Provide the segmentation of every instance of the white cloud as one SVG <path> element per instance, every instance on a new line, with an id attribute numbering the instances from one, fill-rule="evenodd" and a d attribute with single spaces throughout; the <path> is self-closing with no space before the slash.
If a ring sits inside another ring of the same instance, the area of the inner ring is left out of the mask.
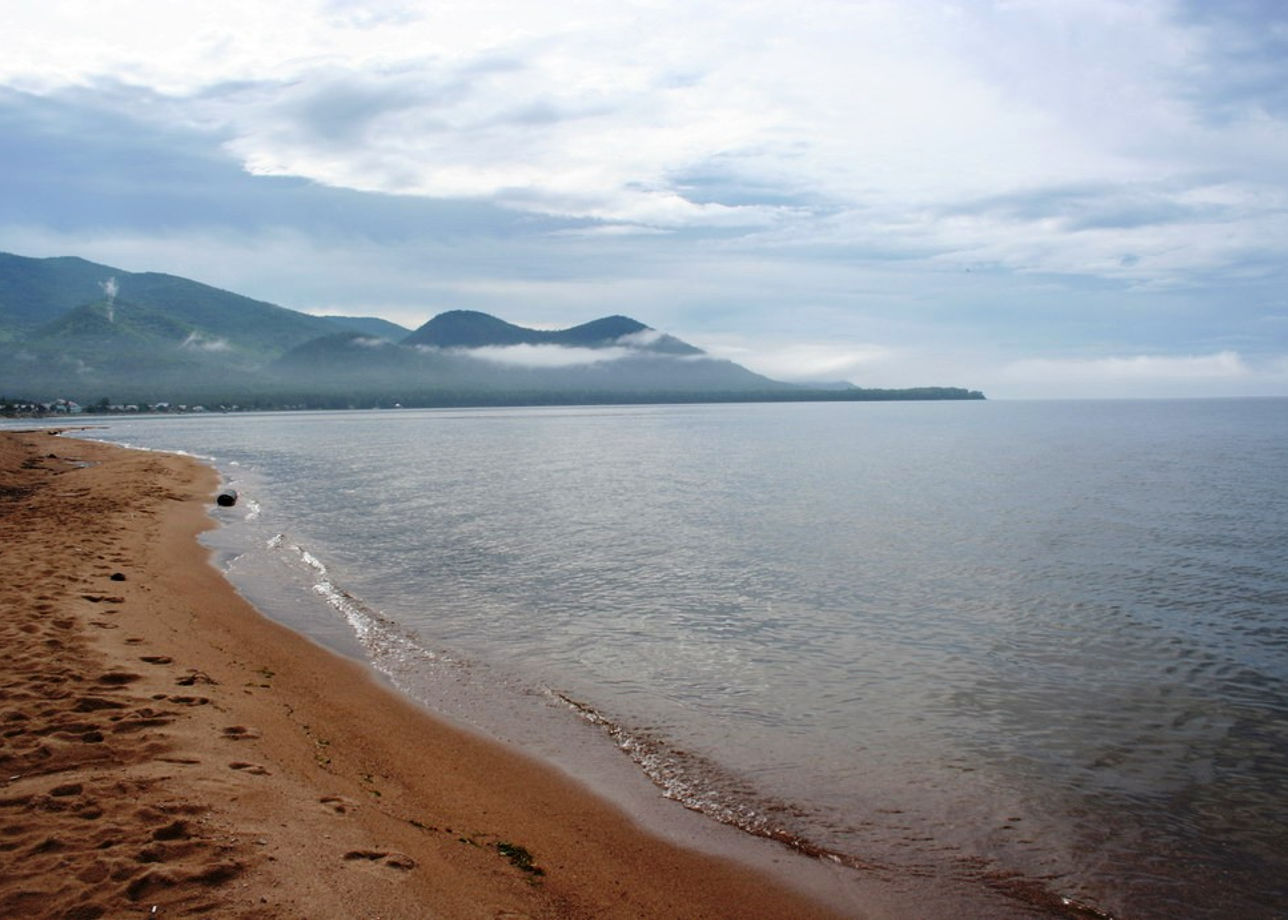
<path id="1" fill-rule="evenodd" d="M 1181 355 L 1138 354 L 1089 358 L 1030 358 L 1006 362 L 994 372 L 982 367 L 978 384 L 994 395 L 1025 398 L 1096 398 L 1113 397 L 1168 398 L 1268 395 L 1288 396 L 1288 357 L 1276 355 L 1253 359 L 1231 349 L 1205 354 Z"/>
<path id="2" fill-rule="evenodd" d="M 774 379 L 793 382 L 807 382 L 868 381 L 866 385 L 880 385 L 870 383 L 871 375 L 896 359 L 895 349 L 873 344 L 834 344 L 810 342 L 781 343 L 745 342 L 737 343 L 725 340 L 702 346 L 712 355 L 742 364 L 752 370 Z"/>
<path id="3" fill-rule="evenodd" d="M 635 350 L 623 347 L 595 348 L 584 348 L 555 345 L 527 344 L 469 349 L 467 353 L 472 357 L 501 364 L 537 368 L 553 368 L 579 366 L 606 363 L 639 353 Z"/>
<path id="4" fill-rule="evenodd" d="M 664 333 L 654 329 L 646 329 L 620 336 L 616 340 L 620 345 L 632 348 L 645 348 L 654 344 L 663 337 Z"/>
<path id="5" fill-rule="evenodd" d="M 374 337 L 360 335 L 350 339 L 351 344 L 359 347 L 371 349 L 379 349 L 387 347 L 391 345 L 390 341 Z"/>
<path id="6" fill-rule="evenodd" d="M 890 388 L 926 386 L 954 386 L 983 390 L 988 397 L 1007 399 L 1152 398 L 1269 395 L 1288 396 L 1288 356 L 1276 355 L 1254 360 L 1232 350 L 1192 355 L 1132 354 L 1087 358 L 1011 358 L 999 348 L 970 342 L 948 343 L 935 347 L 914 346 L 892 347 L 875 344 L 811 342 L 749 337 L 708 340 L 696 337 L 692 340 L 712 353 L 776 379 L 804 382 L 846 380 L 861 387 Z"/>
<path id="7" fill-rule="evenodd" d="M 574 0 L 551 10 L 518 0 L 434 7 L 394 2 L 230 2 L 213 8 L 155 1 L 118 4 L 52 0 L 13 11 L 0 82 L 46 90 L 112 79 L 163 93 L 155 117 L 208 126 L 227 138 L 227 149 L 254 174 L 300 176 L 338 187 L 397 194 L 488 198 L 515 209 L 606 220 L 608 227 L 765 229 L 783 240 L 876 239 L 914 252 L 929 246 L 1017 268 L 1151 279 L 1183 273 L 1187 265 L 1237 262 L 1239 237 L 1281 231 L 1282 205 L 1265 200 L 1288 161 L 1288 126 L 1255 108 L 1218 126 L 1204 123 L 1196 99 L 1213 36 L 1178 20 L 1169 0 L 911 4 L 892 0 L 768 0 L 731 14 L 726 3 L 668 0 L 613 4 Z M 1090 180 L 1110 186 L 1184 177 L 1186 181 L 1156 194 L 1182 202 L 1199 173 L 1229 171 L 1233 163 L 1246 178 L 1225 188 L 1262 218 L 1241 233 L 1227 234 L 1227 221 L 1186 221 L 1173 234 L 1125 228 L 1083 234 L 1056 219 L 1044 222 L 1003 215 L 943 218 L 940 208 L 990 195 Z M 819 225 L 817 209 L 790 203 L 801 194 L 846 218 Z M 718 179 L 722 193 L 711 199 L 695 179 Z M 752 190 L 765 188 L 780 200 L 758 203 Z"/>
<path id="8" fill-rule="evenodd" d="M 220 352 L 229 350 L 230 346 L 226 339 L 206 336 L 193 330 L 178 347 L 183 349 L 199 351 Z"/>
<path id="9" fill-rule="evenodd" d="M 312 226 L 306 208 L 276 226 L 269 206 L 235 232 L 203 229 L 187 217 L 162 233 L 40 228 L 18 204 L 0 231 L 0 248 L 42 256 L 74 253 L 134 270 L 166 270 L 311 312 L 378 314 L 413 327 L 446 308 L 482 309 L 527 326 L 560 328 L 610 313 L 627 313 L 777 379 L 849 379 L 866 386 L 963 385 L 1011 395 L 1097 393 L 1148 385 L 1159 392 L 1283 385 L 1263 355 L 1280 347 L 1284 332 L 1257 319 L 1282 309 L 1288 217 L 1288 119 L 1274 98 L 1288 64 L 1267 54 L 1249 62 L 1224 17 L 1220 29 L 1184 13 L 1180 0 L 946 0 L 932 5 L 895 0 L 766 0 L 736 8 L 709 0 L 569 0 L 552 8 L 518 0 L 429 5 L 395 0 L 237 0 L 211 5 L 53 0 L 6 9 L 6 54 L 0 58 L 0 85 L 48 96 L 52 121 L 63 106 L 116 115 L 148 137 L 178 137 L 200 158 L 214 149 L 249 172 L 365 191 L 364 214 L 373 215 L 395 196 L 466 197 L 505 206 L 507 223 L 479 215 L 469 226 L 430 234 L 407 211 L 391 232 L 351 229 L 331 197 L 325 231 Z M 513 352 L 495 360 L 541 362 L 606 359 L 602 353 Z M 1122 357 L 1073 360 L 1049 355 L 1101 354 L 1131 344 Z M 270 197 L 291 183 L 258 182 Z M 538 215 L 585 217 L 582 227 Z"/>
<path id="10" fill-rule="evenodd" d="M 1081 359 L 1034 358 L 1012 362 L 1005 367 L 1003 373 L 1007 376 L 1022 379 L 1041 379 L 1060 382 L 1124 382 L 1146 380 L 1242 379 L 1250 376 L 1251 371 L 1239 354 L 1233 351 L 1223 351 L 1214 354 L 1181 356 L 1143 355 Z"/>

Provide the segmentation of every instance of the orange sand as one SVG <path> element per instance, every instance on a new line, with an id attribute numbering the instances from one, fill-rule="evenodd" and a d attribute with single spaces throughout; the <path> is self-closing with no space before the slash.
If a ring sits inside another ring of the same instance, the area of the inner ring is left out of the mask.
<path id="1" fill-rule="evenodd" d="M 556 771 L 444 724 L 374 681 L 360 665 L 333 655 L 257 614 L 209 564 L 194 536 L 212 523 L 205 513 L 217 484 L 216 473 L 192 460 L 28 433 L 0 434 L 0 916 L 18 918 L 176 917 L 190 915 L 255 918 L 824 918 L 838 915 L 740 864 L 679 848 L 640 831 L 626 816 Z"/>

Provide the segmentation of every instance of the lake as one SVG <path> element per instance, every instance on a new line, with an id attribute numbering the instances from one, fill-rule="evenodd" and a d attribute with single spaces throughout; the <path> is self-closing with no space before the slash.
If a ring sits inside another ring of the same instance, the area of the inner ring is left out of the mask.
<path id="1" fill-rule="evenodd" d="M 996 902 L 1039 916 L 1270 918 L 1288 913 L 1288 399 L 1247 400 L 766 404 L 385 411 L 108 418 L 95 437 L 209 457 L 243 497 L 209 541 L 234 584 L 267 613 L 340 650 L 365 656 L 404 691 L 450 717 L 582 773 L 596 770 L 570 739 L 591 731 L 618 760 L 628 756 L 668 795 L 725 822 L 916 888 L 950 884 L 980 896 L 953 916 L 988 916 Z"/>

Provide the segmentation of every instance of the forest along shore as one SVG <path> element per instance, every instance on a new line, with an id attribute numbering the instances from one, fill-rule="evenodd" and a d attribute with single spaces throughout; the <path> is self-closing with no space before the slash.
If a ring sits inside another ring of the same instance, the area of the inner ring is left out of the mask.
<path id="1" fill-rule="evenodd" d="M 2 432 L 0 441 L 0 631 L 0 915 L 38 918 L 210 915 L 250 918 L 821 918 L 841 915 L 741 865 L 679 848 L 639 831 L 624 815 L 561 774 L 512 751 L 441 723 L 372 679 L 368 672 L 260 616 L 222 579 L 197 541 L 218 483 L 214 471 L 187 457 L 130 450 L 34 432 Z"/>

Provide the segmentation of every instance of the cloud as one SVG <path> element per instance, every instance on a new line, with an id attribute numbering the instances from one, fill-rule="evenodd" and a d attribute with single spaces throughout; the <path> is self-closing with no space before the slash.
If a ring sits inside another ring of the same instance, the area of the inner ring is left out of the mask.
<path id="1" fill-rule="evenodd" d="M 791 382 L 855 382 L 871 378 L 872 372 L 890 363 L 895 357 L 894 349 L 877 345 L 854 345 L 802 342 L 779 344 L 743 341 L 737 344 L 726 340 L 705 346 L 713 356 L 733 361 L 771 378 Z"/>
<path id="2" fill-rule="evenodd" d="M 588 348 L 535 344 L 520 344 L 511 346 L 493 346 L 470 349 L 464 352 L 471 357 L 500 364 L 534 368 L 559 368 L 607 363 L 631 356 L 639 356 L 639 352 L 634 349 L 624 347 Z"/>
<path id="3" fill-rule="evenodd" d="M 382 349 L 390 346 L 394 344 L 386 340 L 375 337 L 358 335 L 350 339 L 350 344 L 359 347 L 371 349 Z"/>
<path id="4" fill-rule="evenodd" d="M 210 352 L 220 352 L 229 350 L 231 346 L 225 339 L 214 337 L 209 337 L 193 330 L 178 347 L 183 349 Z"/>
<path id="5" fill-rule="evenodd" d="M 1182 0 L 1177 4 L 1176 19 L 1201 32 L 1210 51 L 1210 65 L 1202 80 L 1194 81 L 1187 88 L 1209 117 L 1221 123 L 1246 116 L 1250 109 L 1281 117 L 1288 114 L 1288 11 L 1279 0 L 1241 0 L 1229 3 L 1210 3 L 1203 0 Z"/>
<path id="6" fill-rule="evenodd" d="M 525 325 L 560 327 L 622 311 L 701 345 L 742 334 L 753 369 L 798 380 L 837 375 L 869 385 L 934 382 L 1042 388 L 1040 373 L 1075 370 L 1022 364 L 1076 354 L 1154 356 L 1238 354 L 1251 375 L 1155 379 L 1270 382 L 1261 360 L 1288 348 L 1288 331 L 1263 317 L 1283 314 L 1288 248 L 1288 61 L 1283 5 L 1269 0 L 1216 4 L 1190 0 L 951 0 L 930 5 L 881 0 L 762 1 L 730 14 L 711 0 L 569 0 L 555 17 L 538 4 L 501 0 L 436 7 L 396 0 L 229 0 L 217 9 L 144 0 L 127 5 L 54 0 L 8 10 L 6 54 L 0 58 L 0 126 L 8 169 L 0 177 L 0 248 L 36 255 L 79 254 L 134 270 L 168 270 L 303 310 L 375 313 L 414 326 L 444 308 L 484 309 Z M 1079 367 L 1085 380 L 1142 380 L 1111 367 Z"/>
<path id="7" fill-rule="evenodd" d="M 46 96 L 92 88 L 99 99 L 123 95 L 134 118 L 204 130 L 253 176 L 304 178 L 328 187 L 389 195 L 476 200 L 519 211 L 591 223 L 561 231 L 594 234 L 689 229 L 758 236 L 765 243 L 826 244 L 833 234 L 911 257 L 936 249 L 1019 268 L 1169 283 L 1184 279 L 1180 264 L 1222 265 L 1238 258 L 1212 225 L 1275 209 L 1288 133 L 1268 99 L 1270 80 L 1219 81 L 1232 35 L 1275 75 L 1273 6 L 1252 4 L 1255 15 L 1217 14 L 1163 0 L 985 4 L 961 0 L 932 7 L 875 0 L 863 4 L 821 1 L 805 10 L 774 0 L 729 17 L 723 4 L 667 2 L 613 6 L 574 1 L 556 19 L 501 0 L 423 15 L 416 5 L 393 2 L 259 5 L 233 1 L 218 16 L 142 2 L 125 12 L 67 0 L 19 12 L 17 45 L 0 65 L 0 80 Z M 1205 90 L 1224 101 L 1243 100 L 1219 126 L 1204 122 Z M 1221 185 L 1242 202 L 1218 214 L 1193 190 Z M 1162 224 L 1196 232 L 1154 241 L 1147 231 Z M 1095 246 L 1060 244 L 1087 231 L 1110 237 Z M 1154 258 L 1151 247 L 1179 257 Z"/>
<path id="8" fill-rule="evenodd" d="M 1177 356 L 1143 355 L 1081 359 L 1061 359 L 1043 358 L 1022 360 L 1011 363 L 1003 370 L 1007 375 L 1023 378 L 1039 377 L 1062 382 L 1107 381 L 1224 379 L 1240 379 L 1248 377 L 1251 371 L 1237 352 L 1223 351 L 1214 354 Z"/>
<path id="9" fill-rule="evenodd" d="M 1094 398 L 1110 397 L 1173 398 L 1212 396 L 1288 395 L 1288 357 L 1282 353 L 1267 355 L 1254 359 L 1231 349 L 1211 353 L 1183 355 L 1147 354 L 1106 356 L 1091 358 L 1032 358 L 1008 361 L 985 383 L 997 394 L 1033 397 Z"/>
<path id="10" fill-rule="evenodd" d="M 1087 183 L 1075 186 L 1061 185 L 1029 190 L 1019 189 L 994 197 L 952 205 L 943 212 L 945 216 L 991 216 L 1001 220 L 1030 224 L 1054 223 L 1064 231 L 1099 229 L 1131 229 L 1199 220 L 1216 219 L 1228 216 L 1236 202 L 1222 201 L 1209 193 L 1205 199 L 1203 188 L 1187 187 L 1173 182 L 1141 182 L 1130 185 L 1099 184 Z"/>
<path id="11" fill-rule="evenodd" d="M 1288 355 L 1283 350 L 1254 355 L 1231 349 L 1213 352 L 1189 354 L 1129 353 L 1080 358 L 1039 357 L 1003 360 L 990 370 L 982 364 L 973 379 L 992 396 L 1016 398 L 1184 398 L 1207 397 L 1288 396 Z"/>
<path id="12" fill-rule="evenodd" d="M 812 213 L 799 202 L 915 201 L 1084 176 L 1138 179 L 1149 174 L 1138 154 L 1143 132 L 1196 135 L 1178 79 L 1219 54 L 1211 28 L 1182 21 L 1165 2 L 1014 4 L 996 10 L 968 1 L 925 7 L 880 0 L 864 3 L 821 2 L 804 11 L 777 1 L 758 5 L 731 19 L 719 3 L 571 4 L 558 19 L 534 14 L 529 3 L 487 3 L 421 17 L 410 4 L 333 4 L 319 17 L 305 4 L 231 4 L 219 15 L 176 12 L 171 4 L 137 4 L 130 15 L 66 1 L 19 17 L 23 42 L 0 66 L 0 80 L 42 90 L 90 84 L 106 75 L 157 91 L 179 119 L 226 133 L 227 147 L 254 174 L 302 176 L 332 186 L 400 194 L 484 196 L 532 211 L 654 225 L 758 226 Z"/>
<path id="13" fill-rule="evenodd" d="M 645 348 L 656 343 L 666 335 L 655 329 L 644 329 L 637 332 L 626 334 L 618 337 L 616 341 L 623 346 L 636 349 Z"/>

